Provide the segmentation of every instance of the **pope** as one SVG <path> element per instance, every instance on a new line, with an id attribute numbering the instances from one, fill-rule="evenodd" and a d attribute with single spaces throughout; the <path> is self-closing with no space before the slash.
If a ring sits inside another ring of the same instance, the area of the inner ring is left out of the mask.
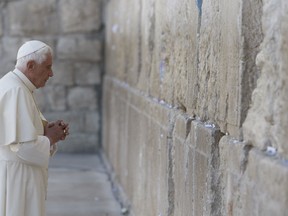
<path id="1" fill-rule="evenodd" d="M 25 43 L 18 49 L 16 65 L 14 70 L 7 73 L 4 77 L 0 79 L 0 216 L 45 216 L 45 203 L 47 187 L 47 174 L 49 159 L 57 150 L 57 142 L 65 139 L 69 133 L 69 125 L 62 120 L 58 120 L 54 122 L 47 122 L 35 102 L 33 94 L 36 89 L 44 87 L 49 78 L 53 76 L 52 65 L 52 49 L 46 44 L 40 41 L 34 40 Z"/>

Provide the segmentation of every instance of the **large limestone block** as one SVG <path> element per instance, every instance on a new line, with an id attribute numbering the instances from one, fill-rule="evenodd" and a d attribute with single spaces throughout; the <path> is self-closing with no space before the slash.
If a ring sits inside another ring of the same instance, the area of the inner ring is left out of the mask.
<path id="1" fill-rule="evenodd" d="M 7 37 L 3 37 L 2 41 L 3 57 L 7 60 L 13 61 L 15 62 L 16 60 L 17 52 L 19 48 L 23 43 L 23 40 L 19 39 L 20 38 Z"/>
<path id="2" fill-rule="evenodd" d="M 95 132 L 99 133 L 100 127 L 100 117 L 98 112 L 85 112 L 85 123 L 84 127 L 86 132 L 95 133 Z"/>
<path id="3" fill-rule="evenodd" d="M 186 0 L 181 2 L 169 1 L 170 3 L 166 12 L 167 16 L 163 14 L 161 27 L 164 32 L 162 36 L 162 45 L 164 49 L 160 49 L 160 67 L 164 72 L 162 95 L 167 101 L 170 95 L 166 95 L 172 87 L 173 93 L 172 104 L 177 106 L 186 111 L 188 104 L 187 100 L 191 94 L 188 90 L 188 82 L 190 75 L 195 74 L 195 67 L 197 64 L 196 60 L 197 52 L 197 44 L 198 14 L 196 3 Z M 168 69 L 165 75 L 165 67 Z"/>
<path id="4" fill-rule="evenodd" d="M 73 32 L 90 32 L 95 30 L 99 30 L 99 29 L 101 25 L 101 1 L 99 0 L 81 0 L 83 1 L 75 0 L 61 0 L 60 3 L 61 26 L 64 33 Z"/>
<path id="5" fill-rule="evenodd" d="M 251 0 L 243 1 L 242 6 L 242 39 L 243 41 L 242 48 L 241 77 L 241 115 L 240 124 L 242 125 L 245 119 L 251 104 L 252 97 L 252 93 L 255 88 L 257 84 L 257 79 L 259 78 L 260 72 L 259 68 L 256 64 L 256 57 L 260 50 L 260 45 L 263 40 L 262 23 L 262 17 L 263 5 L 262 1 L 258 0 L 257 1 Z"/>
<path id="6" fill-rule="evenodd" d="M 244 184 L 253 183 L 253 195 L 254 199 L 253 202 L 253 206 L 258 206 L 256 215 L 266 215 L 264 216 L 273 215 L 285 215 L 287 206 L 288 198 L 287 194 L 288 194 L 287 188 L 286 186 L 288 182 L 288 173 L 287 164 L 277 158 L 265 155 L 263 152 L 256 149 L 252 149 L 249 154 L 248 162 L 247 167 L 247 179 L 250 179 Z M 240 201 L 245 203 L 245 196 Z M 241 195 L 245 195 L 244 191 L 240 191 Z M 253 208 L 249 209 L 246 209 L 252 211 Z"/>
<path id="7" fill-rule="evenodd" d="M 136 85 L 139 79 L 139 72 L 141 65 L 141 36 L 141 9 L 142 11 L 141 4 L 141 0 L 128 0 L 121 3 L 121 8 L 126 11 L 122 11 L 122 16 L 123 16 L 121 24 L 123 27 L 123 40 L 124 44 L 123 45 L 125 58 L 124 65 L 125 71 L 124 71 L 127 83 L 132 86 Z M 122 44 L 117 44 L 120 45 Z"/>
<path id="8" fill-rule="evenodd" d="M 131 107 L 129 107 L 128 114 L 128 129 L 127 133 L 128 139 L 127 138 L 128 148 L 128 158 L 127 162 L 128 166 L 128 188 L 126 188 L 126 192 L 127 191 L 133 205 L 134 203 L 135 215 L 143 215 L 143 199 L 143 195 L 150 193 L 151 191 L 148 192 L 147 184 L 146 183 L 150 181 L 148 176 L 149 170 L 145 169 L 148 168 L 146 161 L 147 156 L 145 153 L 148 146 L 148 132 L 147 128 L 151 127 L 149 126 L 149 120 L 146 116 L 142 115 L 138 111 Z M 147 212 L 150 213 L 152 209 L 147 209 Z"/>
<path id="9" fill-rule="evenodd" d="M 100 84 L 101 82 L 101 70 L 99 65 L 98 64 L 94 64 L 78 62 L 75 65 L 75 80 L 76 84 L 81 85 L 85 85 Z"/>
<path id="10" fill-rule="evenodd" d="M 168 167 L 168 147 L 165 141 L 165 137 L 160 136 L 164 132 L 161 127 L 157 122 L 151 121 L 147 128 L 148 132 L 147 142 L 145 150 L 145 158 L 143 162 L 146 168 L 146 175 L 143 180 L 146 186 L 146 197 L 152 197 L 145 202 L 144 208 L 142 207 L 141 211 L 146 211 L 150 215 L 158 215 L 166 210 L 168 203 L 168 181 L 167 183 L 168 175 L 167 169 Z M 141 206 L 141 199 L 138 205 Z"/>
<path id="11" fill-rule="evenodd" d="M 170 104 L 180 106 L 184 108 L 187 107 L 186 100 L 188 81 L 188 74 L 193 72 L 193 66 L 196 62 L 196 44 L 197 32 L 198 16 L 196 4 L 189 1 L 185 1 L 180 3 L 173 1 L 153 1 L 149 4 L 147 4 L 146 23 L 143 23 L 143 62 L 143 68 L 140 75 L 145 78 L 145 74 L 148 74 L 150 78 L 149 86 L 149 93 L 156 97 L 164 100 Z"/>
<path id="12" fill-rule="evenodd" d="M 194 195 L 193 193 L 194 201 L 193 209 L 194 211 L 194 215 L 206 215 L 207 207 L 206 209 L 207 204 L 206 200 L 208 193 L 208 189 L 207 184 L 208 178 L 207 173 L 209 173 L 208 158 L 200 153 L 196 152 L 195 151 L 195 156 L 194 163 L 195 161 L 194 167 L 195 165 L 194 172 Z"/>
<path id="13" fill-rule="evenodd" d="M 78 37 L 79 38 L 65 37 L 60 37 L 58 41 L 57 48 L 57 52 L 59 59 L 83 61 L 97 62 L 101 60 L 101 48 L 101 44 L 100 40 L 96 39 L 90 39 Z"/>
<path id="14" fill-rule="evenodd" d="M 239 74 L 240 69 L 241 31 L 239 23 L 239 18 L 241 18 L 241 0 L 235 0 L 231 1 L 228 0 L 224 1 L 203 1 L 201 23 L 199 38 L 199 63 L 197 67 L 197 75 L 191 79 L 190 87 L 193 87 L 190 105 L 194 106 L 196 110 L 196 114 L 200 116 L 203 121 L 209 119 L 215 121 L 219 124 L 223 132 L 230 131 L 234 136 L 238 136 L 237 132 L 234 128 L 239 126 L 239 118 L 240 114 L 239 109 L 240 85 L 241 77 Z"/>
<path id="15" fill-rule="evenodd" d="M 39 101 L 38 105 L 40 106 L 42 111 L 63 111 L 67 109 L 66 104 L 66 90 L 64 86 L 46 86 L 46 87 L 37 91 L 36 90 L 35 96 L 36 94 L 37 101 Z"/>
<path id="16" fill-rule="evenodd" d="M 105 59 L 110 63 L 105 65 L 106 69 L 106 73 L 114 76 L 122 80 L 126 80 L 126 75 L 125 60 L 126 62 L 125 53 L 125 46 L 128 42 L 125 42 L 125 36 L 124 32 L 125 28 L 125 21 L 130 12 L 125 11 L 129 9 L 125 7 L 125 2 L 122 2 L 115 0 L 107 2 L 106 10 L 105 15 L 106 13 L 105 21 L 106 26 L 105 31 L 106 38 L 105 43 Z"/>
<path id="17" fill-rule="evenodd" d="M 55 85 L 70 86 L 74 85 L 75 81 L 74 80 L 74 70 L 73 63 L 72 63 L 68 61 L 57 61 L 53 63 L 53 77 L 50 79 L 48 84 L 51 85 Z"/>
<path id="18" fill-rule="evenodd" d="M 288 154 L 288 147 L 287 143 L 288 135 L 287 131 L 288 125 L 288 113 L 287 115 L 288 103 L 287 92 L 288 88 L 286 84 L 288 80 L 287 72 L 288 68 L 287 55 L 288 57 L 288 47 L 287 43 L 288 31 L 288 25 L 287 27 L 288 17 L 288 8 L 286 0 L 278 1 L 267 0 L 263 2 L 263 26 L 264 39 L 261 46 L 261 50 L 257 57 L 257 65 L 260 67 L 261 73 L 260 77 L 257 83 L 257 87 L 253 93 L 251 110 L 250 108 L 247 118 L 243 126 L 244 130 L 244 138 L 259 148 L 263 149 L 269 146 L 275 147 L 281 155 L 287 158 Z"/>
<path id="19" fill-rule="evenodd" d="M 16 1 L 10 2 L 8 6 L 9 16 L 9 32 L 13 35 L 18 35 L 22 36 L 40 34 L 47 34 L 56 33 L 58 30 L 58 25 L 56 5 L 56 0 L 30 0 L 26 1 Z"/>
<path id="20" fill-rule="evenodd" d="M 156 67 L 157 63 L 153 59 L 154 52 L 157 45 L 155 41 L 156 39 L 155 35 L 156 17 L 156 0 L 147 0 L 145 1 L 141 1 L 141 16 L 139 22 L 140 26 L 139 45 L 140 43 L 139 51 L 139 55 L 141 58 L 139 62 L 140 65 L 138 73 L 139 73 L 138 79 L 138 83 L 137 88 L 138 88 L 145 92 L 149 92 L 150 84 L 150 76 L 152 68 Z"/>
<path id="21" fill-rule="evenodd" d="M 68 105 L 71 110 L 96 110 L 97 108 L 97 94 L 94 89 L 93 87 L 73 87 L 68 91 L 68 95 L 67 99 Z"/>
<path id="22" fill-rule="evenodd" d="M 173 178 L 175 183 L 174 210 L 174 215 L 193 215 L 193 204 L 195 203 L 193 195 L 193 190 L 195 190 L 194 185 L 194 180 L 193 175 L 195 175 L 193 169 L 194 149 L 190 149 L 185 143 L 181 142 L 177 139 L 174 140 L 175 151 L 173 159 L 171 157 L 170 159 L 174 160 L 173 167 L 174 165 L 173 172 Z"/>
<path id="23" fill-rule="evenodd" d="M 107 10 L 106 14 L 110 14 L 106 18 L 106 58 L 109 62 L 109 64 L 106 64 L 106 70 L 108 74 L 113 74 L 119 79 L 127 81 L 130 85 L 135 86 L 139 80 L 139 71 L 141 67 L 141 15 L 142 11 L 141 4 L 142 6 L 141 0 L 133 0 L 120 2 L 118 1 L 111 1 L 108 3 Z"/>
<path id="24" fill-rule="evenodd" d="M 285 215 L 286 207 L 288 198 L 286 186 L 288 179 L 288 171 L 286 162 L 274 156 L 270 156 L 264 152 L 251 146 L 244 142 L 239 142 L 233 138 L 225 135 L 220 142 L 220 167 L 221 177 L 222 211 L 221 215 L 254 215 L 258 216 L 267 215 Z"/>

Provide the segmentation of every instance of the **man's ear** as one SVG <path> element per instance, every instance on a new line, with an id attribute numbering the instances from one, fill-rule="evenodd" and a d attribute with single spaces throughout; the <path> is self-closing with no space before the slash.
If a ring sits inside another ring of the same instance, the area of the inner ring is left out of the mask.
<path id="1" fill-rule="evenodd" d="M 35 65 L 35 61 L 31 60 L 27 62 L 27 66 L 26 64 L 28 70 L 29 70 L 33 69 Z"/>

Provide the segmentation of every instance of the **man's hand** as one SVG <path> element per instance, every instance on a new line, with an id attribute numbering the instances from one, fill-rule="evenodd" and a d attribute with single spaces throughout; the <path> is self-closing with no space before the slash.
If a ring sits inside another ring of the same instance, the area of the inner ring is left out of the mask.
<path id="1" fill-rule="evenodd" d="M 53 145 L 59 141 L 61 140 L 65 140 L 66 136 L 69 135 L 69 125 L 62 120 L 58 120 L 58 121 L 48 123 L 46 127 L 44 129 L 44 135 L 48 137 L 50 141 L 50 144 Z"/>

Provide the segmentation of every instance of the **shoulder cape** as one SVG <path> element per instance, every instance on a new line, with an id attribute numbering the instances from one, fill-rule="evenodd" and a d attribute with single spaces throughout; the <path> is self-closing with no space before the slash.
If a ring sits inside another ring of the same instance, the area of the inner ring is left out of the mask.
<path id="1" fill-rule="evenodd" d="M 7 145 L 17 143 L 33 141 L 37 139 L 37 132 L 36 128 L 34 124 L 35 120 L 35 112 L 37 112 L 33 98 L 32 94 L 26 88 L 23 83 L 13 76 L 13 74 L 9 73 L 0 80 L 0 145 Z"/>

